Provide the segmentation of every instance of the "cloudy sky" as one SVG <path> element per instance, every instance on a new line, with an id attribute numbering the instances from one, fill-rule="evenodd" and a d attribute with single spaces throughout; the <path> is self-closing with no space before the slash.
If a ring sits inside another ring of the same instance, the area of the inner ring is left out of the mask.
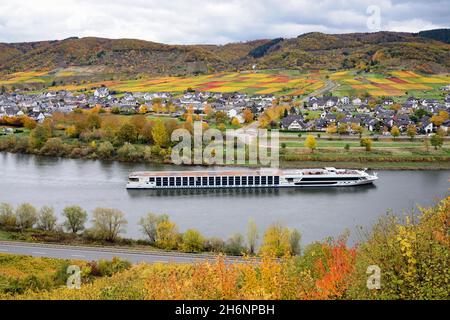
<path id="1" fill-rule="evenodd" d="M 435 28 L 449 27 L 450 15 L 450 0 L 432 0 L 424 1 L 402 0 L 213 0 L 15 0 L 0 0 L 0 42 L 16 42 L 59 39 L 75 36 L 81 37 L 90 36 L 113 38 L 134 38 L 173 44 L 211 43 L 216 44 L 265 38 L 286 37 L 294 37 L 302 33 L 316 31 L 331 33 L 366 32 L 381 30 L 404 31 L 414 32 Z"/>

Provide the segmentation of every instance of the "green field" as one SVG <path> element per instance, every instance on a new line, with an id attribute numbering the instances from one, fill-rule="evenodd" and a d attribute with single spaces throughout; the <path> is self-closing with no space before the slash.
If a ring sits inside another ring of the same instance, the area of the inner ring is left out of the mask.
<path id="1" fill-rule="evenodd" d="M 401 141 L 395 142 L 373 141 L 373 148 L 418 148 L 423 147 L 423 143 L 418 141 L 419 142 L 407 142 Z M 338 141 L 318 140 L 317 143 L 318 148 L 344 148 L 347 144 L 351 147 L 360 147 L 360 141 Z M 285 141 L 281 140 L 281 143 L 285 143 L 287 147 L 304 148 L 304 141 Z M 446 142 L 444 145 L 444 148 L 450 148 L 450 143 Z"/>

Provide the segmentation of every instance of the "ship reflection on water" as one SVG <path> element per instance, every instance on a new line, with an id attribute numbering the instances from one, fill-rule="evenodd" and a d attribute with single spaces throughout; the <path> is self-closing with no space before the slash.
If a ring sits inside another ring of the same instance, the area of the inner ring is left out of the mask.
<path id="1" fill-rule="evenodd" d="M 215 196 L 220 197 L 235 196 L 245 198 L 243 197 L 264 196 L 282 196 L 286 195 L 290 196 L 315 195 L 328 195 L 332 196 L 342 194 L 359 194 L 366 193 L 377 188 L 377 185 L 372 184 L 350 187 L 329 188 L 317 187 L 287 188 L 219 188 L 211 189 L 207 188 L 189 189 L 144 189 L 140 190 L 132 189 L 127 190 L 128 195 L 132 198 L 159 197 L 184 196 Z"/>

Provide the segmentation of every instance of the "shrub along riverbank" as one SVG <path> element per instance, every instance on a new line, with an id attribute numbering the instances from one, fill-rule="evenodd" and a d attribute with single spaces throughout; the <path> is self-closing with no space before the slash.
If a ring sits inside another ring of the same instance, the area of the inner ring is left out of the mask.
<path id="1" fill-rule="evenodd" d="M 65 115 L 57 113 L 52 117 L 39 124 L 28 118 L 20 118 L 10 124 L 17 126 L 15 134 L 0 136 L 0 151 L 80 159 L 93 159 L 148 163 L 171 163 L 172 148 L 176 143 L 170 141 L 170 136 L 175 129 L 183 128 L 192 132 L 195 115 L 185 114 L 182 120 L 171 118 L 151 118 L 145 115 L 123 116 L 112 114 L 103 114 L 99 108 Z M 388 169 L 394 164 L 396 169 L 435 169 L 450 168 L 450 150 L 441 132 L 434 140 L 430 139 L 409 141 L 392 141 L 386 149 L 386 143 L 380 142 L 369 136 L 362 137 L 358 147 L 358 141 L 350 142 L 340 141 L 340 137 L 321 138 L 308 135 L 308 144 L 301 136 L 295 140 L 280 140 L 280 160 L 282 167 L 304 167 L 303 162 L 314 162 L 313 166 L 333 165 L 332 163 L 345 163 L 349 167 L 368 167 L 372 169 Z M 217 116 L 209 118 L 209 123 L 203 122 L 204 129 L 225 120 Z M 420 163 L 427 163 L 421 167 Z"/>
<path id="2" fill-rule="evenodd" d="M 119 237 L 125 230 L 128 223 L 123 212 L 114 209 L 96 208 L 91 215 L 91 227 L 87 229 L 88 212 L 78 206 L 66 207 L 61 214 L 65 220 L 59 225 L 53 207 L 45 206 L 38 210 L 30 204 L 24 203 L 15 208 L 4 202 L 0 206 L 0 240 L 7 240 L 52 243 L 71 245 L 94 245 L 131 247 L 146 250 L 172 250 L 190 253 L 219 253 L 236 256 L 243 255 L 253 255 L 264 252 L 274 252 L 278 257 L 289 253 L 294 255 L 299 252 L 301 236 L 297 230 L 285 227 L 277 222 L 264 231 L 261 248 L 257 252 L 257 243 L 260 236 L 257 225 L 250 219 L 246 236 L 238 233 L 232 235 L 226 240 L 218 238 L 206 238 L 198 231 L 193 228 L 180 233 L 177 225 L 165 214 L 158 214 L 149 213 L 140 219 L 139 226 L 145 239 L 138 240 Z"/>
<path id="3" fill-rule="evenodd" d="M 450 276 L 450 236 L 449 232 L 450 210 L 450 196 L 431 208 L 421 209 L 419 214 L 411 214 L 402 219 L 389 215 L 382 218 L 369 230 L 360 230 L 360 244 L 353 247 L 347 247 L 345 237 L 314 243 L 303 248 L 297 256 L 292 256 L 288 253 L 278 260 L 273 257 L 276 252 L 267 251 L 262 253 L 262 259 L 255 263 L 228 263 L 219 257 L 216 262 L 206 262 L 194 265 L 162 264 L 144 264 L 123 268 L 112 275 L 84 282 L 79 290 L 72 290 L 65 287 L 32 287 L 26 292 L 0 292 L 0 299 L 208 299 L 397 299 L 448 299 L 448 288 Z M 2 258 L 0 254 L 0 276 L 2 271 Z M 6 256 L 10 259 L 18 259 L 14 256 Z"/>

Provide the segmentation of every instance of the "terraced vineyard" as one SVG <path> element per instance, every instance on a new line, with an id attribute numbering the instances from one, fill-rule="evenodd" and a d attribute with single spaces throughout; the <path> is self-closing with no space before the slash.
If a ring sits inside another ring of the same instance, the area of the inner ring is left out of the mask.
<path id="1" fill-rule="evenodd" d="M 0 85 L 11 85 L 25 83 L 45 83 L 46 81 L 45 77 L 48 73 L 44 71 L 39 72 L 37 71 L 31 71 L 29 72 L 19 72 L 15 73 L 2 77 L 0 77 Z"/>
<path id="2" fill-rule="evenodd" d="M 423 76 L 410 71 L 393 71 L 386 75 L 374 73 L 362 74 L 358 74 L 348 71 L 344 71 L 331 74 L 329 78 L 341 84 L 336 93 L 340 96 L 345 95 L 355 96 L 353 95 L 361 95 L 365 93 L 378 97 L 383 96 L 388 96 L 397 97 L 409 95 L 415 95 L 424 98 L 437 98 L 440 94 L 441 87 L 450 83 L 450 76 L 446 75 L 436 76 Z"/>
<path id="3" fill-rule="evenodd" d="M 74 91 L 78 91 L 91 90 L 96 87 L 104 85 L 113 90 L 119 92 L 166 92 L 181 93 L 189 88 L 200 91 L 221 92 L 221 93 L 234 92 L 240 92 L 250 94 L 274 94 L 295 95 L 308 94 L 322 87 L 325 83 L 315 75 L 311 74 L 303 74 L 295 75 L 284 73 L 219 73 L 215 74 L 186 77 L 168 77 L 146 78 L 135 80 L 113 80 L 80 84 L 76 83 L 54 86 L 50 86 L 54 79 L 63 80 L 65 76 L 70 78 L 73 74 L 67 75 L 63 72 L 58 73 L 56 78 L 50 74 L 45 72 L 21 72 L 10 75 L 6 78 L 0 79 L 0 85 L 8 85 L 34 83 L 48 83 L 48 90 L 60 90 L 64 89 Z"/>
<path id="4" fill-rule="evenodd" d="M 373 73 L 365 73 L 359 74 L 354 71 L 343 71 L 330 74 L 326 71 L 311 73 L 305 73 L 269 70 L 255 73 L 249 72 L 228 72 L 186 77 L 144 77 L 134 80 L 111 80 L 99 81 L 89 77 L 91 81 L 76 79 L 81 74 L 71 69 L 63 70 L 56 72 L 19 72 L 0 78 L 0 86 L 14 86 L 39 84 L 49 90 L 90 91 L 97 87 L 104 85 L 117 92 L 164 92 L 181 93 L 189 88 L 200 91 L 219 92 L 223 93 L 236 92 L 251 94 L 302 95 L 309 94 L 323 87 L 326 75 L 340 85 L 333 93 L 337 96 L 354 96 L 368 94 L 376 97 L 387 96 L 400 98 L 412 95 L 422 98 L 442 98 L 441 87 L 450 83 L 450 75 L 425 76 L 409 71 L 393 71 L 387 74 Z M 111 74 L 111 79 L 115 76 Z"/>
<path id="5" fill-rule="evenodd" d="M 251 94 L 286 94 L 297 95 L 309 93 L 323 86 L 323 81 L 316 79 L 310 79 L 307 75 L 295 77 L 281 74 L 241 73 L 218 73 L 220 74 L 205 75 L 190 77 L 164 77 L 134 80 L 116 81 L 109 81 L 78 86 L 58 86 L 51 89 L 64 89 L 75 90 L 83 88 L 89 89 L 103 84 L 116 91 L 125 92 L 166 92 L 181 93 L 189 88 L 200 91 L 219 92 L 223 93 L 232 92 L 239 92 Z"/>

